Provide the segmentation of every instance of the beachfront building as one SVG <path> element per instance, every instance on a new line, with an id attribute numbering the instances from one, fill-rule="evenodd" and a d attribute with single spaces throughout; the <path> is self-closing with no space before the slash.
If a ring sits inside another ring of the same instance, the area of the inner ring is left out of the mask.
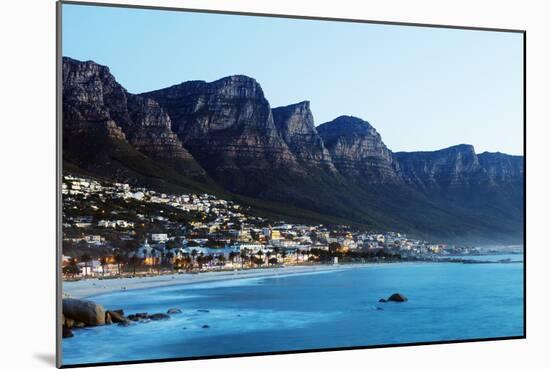
<path id="1" fill-rule="evenodd" d="M 164 243 L 168 241 L 168 235 L 165 233 L 159 233 L 157 234 L 151 234 L 151 239 L 153 242 L 160 243 Z"/>

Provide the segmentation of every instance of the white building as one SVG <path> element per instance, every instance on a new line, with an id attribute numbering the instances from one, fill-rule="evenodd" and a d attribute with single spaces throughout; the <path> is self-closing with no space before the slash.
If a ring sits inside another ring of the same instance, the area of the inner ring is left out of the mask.
<path id="1" fill-rule="evenodd" d="M 153 242 L 162 243 L 167 242 L 168 240 L 168 235 L 165 233 L 159 233 L 157 234 L 151 234 L 151 238 Z"/>

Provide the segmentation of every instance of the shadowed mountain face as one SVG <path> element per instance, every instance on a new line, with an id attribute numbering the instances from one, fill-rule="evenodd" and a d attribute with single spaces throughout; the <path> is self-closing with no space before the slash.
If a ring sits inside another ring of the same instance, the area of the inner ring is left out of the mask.
<path id="1" fill-rule="evenodd" d="M 279 107 L 272 110 L 275 124 L 279 133 L 297 159 L 306 166 L 324 169 L 336 175 L 337 171 L 332 161 L 331 156 L 325 146 L 322 138 L 318 133 L 314 123 L 313 115 L 311 111 L 309 102 L 305 101 L 298 103 L 283 107 Z"/>
<path id="2" fill-rule="evenodd" d="M 205 172 L 196 162 L 189 152 L 185 149 L 171 128 L 171 120 L 167 113 L 153 100 L 130 94 L 120 85 L 110 73 L 108 68 L 92 62 L 81 62 L 68 58 L 63 58 L 63 125 L 64 141 L 69 152 L 73 148 L 77 156 L 80 149 L 76 141 L 86 140 L 87 136 L 96 135 L 116 141 L 125 141 L 142 153 L 157 160 L 164 160 L 187 175 L 195 177 L 205 177 Z"/>
<path id="3" fill-rule="evenodd" d="M 379 133 L 367 122 L 353 116 L 340 116 L 334 120 L 320 125 L 317 129 L 330 153 L 334 164 L 342 175 L 352 181 L 372 183 L 399 183 L 398 167 L 394 160 L 392 153 L 384 144 Z"/>
<path id="4" fill-rule="evenodd" d="M 476 154 L 472 145 L 459 145 L 432 152 L 393 152 L 384 144 L 380 135 L 368 122 L 356 117 L 342 116 L 315 128 L 309 101 L 272 109 L 260 86 L 254 79 L 244 76 L 230 76 L 213 82 L 193 81 L 138 95 L 131 94 L 118 84 L 107 68 L 94 63 L 63 58 L 63 125 L 64 161 L 71 170 L 84 170 L 89 173 L 166 188 L 202 188 L 192 180 L 206 181 L 204 192 L 213 184 L 224 196 L 245 195 L 250 203 L 276 216 L 306 222 L 342 222 L 377 230 L 392 230 L 437 240 L 483 243 L 521 243 L 523 235 L 523 158 L 499 153 Z"/>
<path id="5" fill-rule="evenodd" d="M 255 195 L 261 194 L 269 183 L 273 173 L 279 169 L 292 175 L 304 172 L 297 163 L 296 159 L 286 143 L 279 134 L 274 122 L 269 102 L 265 98 L 261 87 L 254 79 L 244 76 L 232 76 L 210 83 L 195 81 L 187 82 L 167 88 L 147 93 L 142 95 L 157 100 L 166 110 L 173 121 L 173 129 L 192 154 L 214 179 L 222 183 L 227 188 L 232 191 Z"/>

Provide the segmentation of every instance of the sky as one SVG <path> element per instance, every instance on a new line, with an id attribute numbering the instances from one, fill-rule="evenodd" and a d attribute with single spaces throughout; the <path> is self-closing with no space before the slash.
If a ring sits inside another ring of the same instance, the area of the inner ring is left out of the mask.
<path id="1" fill-rule="evenodd" d="M 381 135 L 384 142 L 392 151 L 431 151 L 459 144 L 472 144 L 478 153 L 486 151 L 521 155 L 523 151 L 523 35 L 518 33 L 308 20 L 232 15 L 195 13 L 64 4 L 62 19 L 62 55 L 81 60 L 91 60 L 109 67 L 115 77 L 129 92 L 139 93 L 166 87 L 190 80 L 213 81 L 229 75 L 241 74 L 256 78 L 273 108 L 306 100 L 310 101 L 316 125 L 330 121 L 341 115 L 353 115 L 370 122 Z"/>

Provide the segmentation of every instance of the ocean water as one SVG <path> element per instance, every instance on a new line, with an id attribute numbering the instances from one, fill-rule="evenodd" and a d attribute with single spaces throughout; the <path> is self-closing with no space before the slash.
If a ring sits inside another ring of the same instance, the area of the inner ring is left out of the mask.
<path id="1" fill-rule="evenodd" d="M 372 265 L 336 271 L 177 286 L 100 295 L 92 299 L 110 309 L 124 308 L 126 314 L 141 312 L 166 312 L 167 308 L 178 307 L 184 313 L 173 315 L 170 320 L 134 324 L 126 328 L 114 325 L 76 330 L 74 338 L 62 340 L 63 364 L 92 363 L 281 351 L 451 340 L 519 336 L 523 334 L 523 264 L 406 263 L 402 264 Z M 378 303 L 379 298 L 386 298 L 394 292 L 401 292 L 410 299 L 405 303 Z M 512 257 L 516 260 L 522 256 L 512 255 L 497 259 Z"/>

